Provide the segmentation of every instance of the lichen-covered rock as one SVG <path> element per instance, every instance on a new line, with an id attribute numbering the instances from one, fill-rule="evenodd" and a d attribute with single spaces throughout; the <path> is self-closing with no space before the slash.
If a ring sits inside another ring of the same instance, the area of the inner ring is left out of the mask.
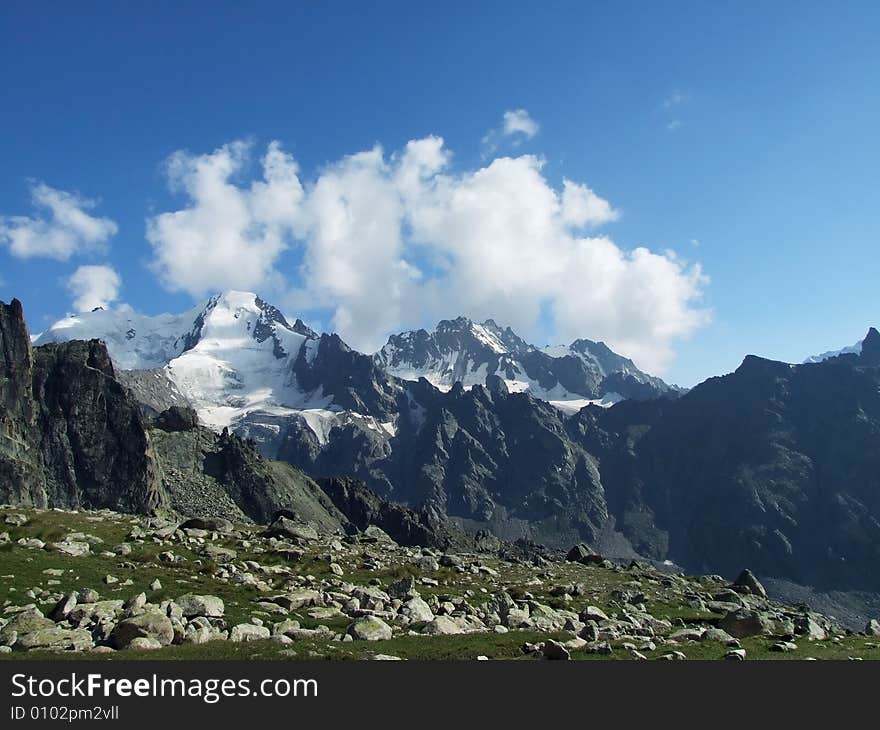
<path id="1" fill-rule="evenodd" d="M 380 618 L 373 616 L 364 616 L 358 618 L 349 625 L 347 629 L 348 634 L 357 640 L 374 641 L 391 639 L 392 635 L 392 628 Z"/>
<path id="2" fill-rule="evenodd" d="M 214 618 L 221 618 L 224 614 L 224 601 L 215 595 L 204 595 L 186 594 L 177 598 L 174 602 L 181 608 L 183 616 L 189 618 L 197 616 L 202 616 Z"/>
<path id="3" fill-rule="evenodd" d="M 142 614 L 124 619 L 117 624 L 112 633 L 110 639 L 114 647 L 118 649 L 127 648 L 135 638 L 148 638 L 155 639 L 161 646 L 166 646 L 172 643 L 174 636 L 174 629 L 170 619 L 157 611 L 149 611 Z"/>
<path id="4" fill-rule="evenodd" d="M 271 634 L 270 630 L 266 627 L 253 624 L 243 623 L 233 627 L 230 632 L 229 640 L 233 642 L 244 642 L 264 640 L 270 638 Z"/>

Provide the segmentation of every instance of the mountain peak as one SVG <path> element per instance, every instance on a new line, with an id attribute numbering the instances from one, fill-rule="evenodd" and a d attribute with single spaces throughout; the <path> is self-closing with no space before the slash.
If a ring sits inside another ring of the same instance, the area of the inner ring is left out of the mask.
<path id="1" fill-rule="evenodd" d="M 871 364 L 880 364 L 880 333 L 875 327 L 870 327 L 866 336 L 862 343 L 861 354 L 861 358 Z"/>

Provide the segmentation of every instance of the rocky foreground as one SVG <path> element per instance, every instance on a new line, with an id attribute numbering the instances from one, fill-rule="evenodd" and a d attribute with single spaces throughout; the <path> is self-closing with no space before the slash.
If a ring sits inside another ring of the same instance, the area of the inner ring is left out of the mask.
<path id="1" fill-rule="evenodd" d="M 553 555 L 533 545 L 487 545 L 487 552 L 466 554 L 399 545 L 373 525 L 356 534 L 319 533 L 311 524 L 281 515 L 268 527 L 236 525 L 221 519 L 180 521 L 99 511 L 30 510 L 0 507 L 0 652 L 9 657 L 34 656 L 156 658 L 466 658 L 623 659 L 880 658 L 880 624 L 872 621 L 861 635 L 843 629 L 828 617 L 769 600 L 759 582 L 746 570 L 733 585 L 716 576 L 692 577 L 670 575 L 643 564 L 615 565 L 579 545 L 566 555 Z"/>

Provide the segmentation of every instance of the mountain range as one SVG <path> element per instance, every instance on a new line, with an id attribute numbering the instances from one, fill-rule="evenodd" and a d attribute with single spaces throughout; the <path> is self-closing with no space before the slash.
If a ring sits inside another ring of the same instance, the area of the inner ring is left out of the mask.
<path id="1" fill-rule="evenodd" d="M 602 344 L 583 339 L 561 348 L 536 348 L 491 320 L 479 323 L 463 318 L 442 321 L 433 329 L 397 334 L 374 356 L 353 351 L 337 335 L 317 334 L 298 319 L 292 325 L 278 310 L 252 294 L 229 292 L 181 315 L 147 318 L 123 312 L 97 311 L 63 319 L 36 339 L 36 352 L 53 342 L 97 338 L 105 341 L 118 376 L 151 418 L 170 407 L 195 407 L 199 420 L 215 432 L 227 430 L 253 442 L 260 452 L 319 479 L 343 476 L 360 479 L 382 497 L 473 533 L 486 529 L 504 538 L 524 538 L 560 547 L 584 540 L 608 555 L 676 562 L 689 570 L 730 574 L 748 565 L 761 574 L 827 590 L 880 591 L 880 577 L 875 568 L 880 552 L 880 336 L 873 328 L 857 349 L 796 366 L 748 356 L 733 374 L 710 379 L 686 392 L 649 376 Z"/>

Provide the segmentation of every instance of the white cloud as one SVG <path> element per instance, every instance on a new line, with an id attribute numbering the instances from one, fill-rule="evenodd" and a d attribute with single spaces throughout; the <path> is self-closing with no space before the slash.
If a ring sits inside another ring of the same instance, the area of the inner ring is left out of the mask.
<path id="1" fill-rule="evenodd" d="M 612 222 L 619 218 L 619 212 L 613 209 L 610 203 L 597 195 L 589 187 L 565 179 L 563 183 L 562 204 L 562 214 L 564 222 L 573 227 L 597 226 Z"/>
<path id="2" fill-rule="evenodd" d="M 242 172 L 248 159 L 249 144 L 235 141 L 209 154 L 195 156 L 181 151 L 176 153 L 167 161 L 166 170 L 171 190 L 186 194 L 190 204 L 181 210 L 159 214 L 147 220 L 147 237 L 154 251 L 153 269 L 169 290 L 183 290 L 197 297 L 217 289 L 252 289 L 266 286 L 267 282 L 277 277 L 274 267 L 278 258 L 287 246 L 287 238 L 297 222 L 303 191 L 299 183 L 297 163 L 273 141 L 262 160 L 262 179 L 242 188 L 232 183 L 231 178 Z"/>
<path id="3" fill-rule="evenodd" d="M 32 187 L 31 194 L 34 207 L 45 211 L 46 215 L 37 217 L 21 216 L 0 216 L 0 242 L 5 242 L 14 256 L 21 258 L 40 256 L 66 261 L 76 253 L 103 251 L 107 242 L 118 230 L 116 223 L 110 219 L 91 216 L 85 211 L 95 207 L 96 202 L 64 191 L 52 188 L 42 182 Z"/>
<path id="4" fill-rule="evenodd" d="M 434 323 L 437 319 L 462 314 L 477 318 L 492 317 L 538 339 L 542 312 L 551 311 L 560 342 L 582 337 L 603 340 L 649 370 L 660 371 L 672 360 L 674 343 L 709 320 L 699 300 L 707 281 L 701 270 L 668 252 L 654 253 L 643 247 L 626 252 L 606 236 L 583 236 L 579 230 L 616 220 L 617 211 L 585 185 L 566 179 L 558 190 L 543 176 L 541 159 L 531 155 L 497 158 L 479 169 L 451 172 L 451 156 L 439 136 L 410 141 L 402 151 L 387 156 L 379 146 L 332 163 L 304 186 L 293 160 L 273 142 L 263 166 L 263 182 L 234 184 L 231 176 L 244 170 L 247 147 L 236 142 L 206 156 L 174 155 L 170 168 L 172 181 L 190 197 L 190 207 L 151 218 L 147 230 L 156 255 L 154 264 L 166 286 L 199 294 L 230 287 L 264 290 L 283 286 L 280 255 L 287 248 L 298 247 L 298 270 L 282 272 L 290 280 L 285 303 L 299 313 L 327 307 L 332 313 L 332 326 L 353 346 L 365 352 L 381 347 L 389 331 Z"/>
<path id="5" fill-rule="evenodd" d="M 516 148 L 525 140 L 531 139 L 539 132 L 539 125 L 524 108 L 514 110 L 508 110 L 504 112 L 500 126 L 489 130 L 482 139 L 484 151 L 483 156 L 487 158 L 496 152 L 501 144 L 506 140 L 510 146 Z"/>
<path id="6" fill-rule="evenodd" d="M 119 275 L 112 267 L 104 265 L 85 265 L 78 268 L 67 280 L 67 288 L 73 298 L 73 306 L 76 312 L 90 311 L 98 307 L 107 307 L 118 299 L 121 285 L 121 279 Z"/>
<path id="7" fill-rule="evenodd" d="M 508 136 L 512 136 L 521 134 L 530 139 L 534 137 L 539 131 L 539 125 L 529 114 L 527 110 L 523 109 L 507 110 L 503 116 L 503 133 Z"/>

